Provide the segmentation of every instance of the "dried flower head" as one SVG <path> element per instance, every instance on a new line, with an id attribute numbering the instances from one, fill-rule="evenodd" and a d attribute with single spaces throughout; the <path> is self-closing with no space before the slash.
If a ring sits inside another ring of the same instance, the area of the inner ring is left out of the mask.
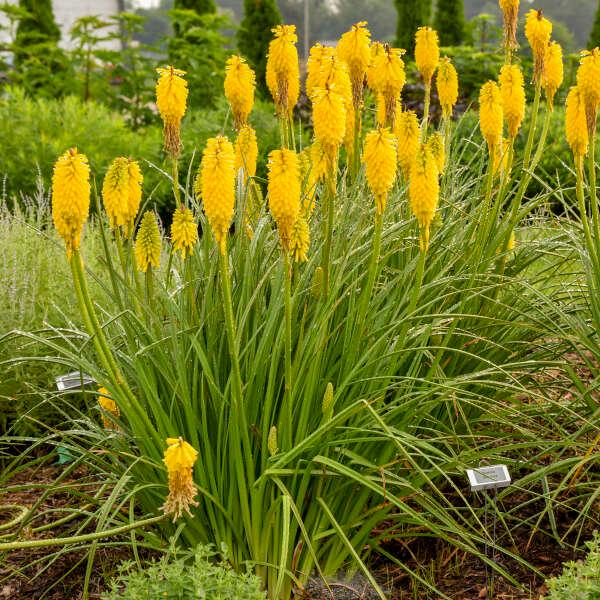
<path id="1" fill-rule="evenodd" d="M 514 50 L 518 48 L 517 37 L 517 28 L 519 8 L 520 0 L 499 0 L 500 7 L 503 13 L 504 33 L 504 41 L 509 50 Z"/>

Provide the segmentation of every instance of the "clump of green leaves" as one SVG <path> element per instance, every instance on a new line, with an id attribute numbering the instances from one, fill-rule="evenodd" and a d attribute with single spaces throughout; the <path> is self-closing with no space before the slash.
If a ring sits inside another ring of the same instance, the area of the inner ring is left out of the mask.
<path id="1" fill-rule="evenodd" d="M 593 539 L 586 543 L 589 553 L 584 561 L 573 562 L 567 563 L 561 575 L 548 581 L 549 594 L 545 599 L 550 600 L 600 600 L 600 535 L 596 533 Z"/>
<path id="2" fill-rule="evenodd" d="M 216 561 L 218 554 L 209 546 L 198 546 L 194 551 L 179 558 L 165 556 L 141 569 L 134 569 L 134 563 L 128 562 L 121 566 L 119 575 L 112 583 L 110 591 L 103 595 L 103 600 L 137 600 L 141 598 L 164 598 L 185 600 L 190 599 L 219 600 L 227 598 L 238 600 L 265 600 L 265 595 L 260 588 L 260 578 L 250 573 L 237 575 L 223 559 Z"/>

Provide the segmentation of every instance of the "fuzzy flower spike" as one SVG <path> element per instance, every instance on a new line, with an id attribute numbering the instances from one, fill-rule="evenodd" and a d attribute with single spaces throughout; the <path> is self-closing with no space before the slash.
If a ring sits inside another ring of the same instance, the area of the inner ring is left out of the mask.
<path id="1" fill-rule="evenodd" d="M 197 460 L 198 452 L 188 443 L 180 437 L 166 439 L 167 448 L 164 454 L 163 462 L 167 467 L 169 492 L 162 509 L 166 515 L 172 515 L 174 522 L 186 512 L 191 516 L 190 507 L 199 505 L 195 500 L 197 489 L 193 482 L 193 468 Z"/>
<path id="2" fill-rule="evenodd" d="M 224 83 L 224 88 L 226 97 L 231 107 L 236 128 L 239 129 L 246 124 L 249 115 L 253 107 L 255 90 L 255 74 L 242 57 L 235 55 L 229 58 L 226 65 L 226 75 Z"/>
<path id="3" fill-rule="evenodd" d="M 156 101 L 164 126 L 164 149 L 172 158 L 178 158 L 181 151 L 180 128 L 181 121 L 185 115 L 188 93 L 187 83 L 183 78 L 186 72 L 171 66 L 157 69 L 159 77 L 156 87 Z"/>
<path id="4" fill-rule="evenodd" d="M 362 21 L 353 25 L 350 31 L 343 34 L 338 42 L 337 51 L 339 57 L 348 65 L 349 73 L 352 84 L 352 88 L 353 104 L 356 111 L 362 104 L 363 98 L 364 79 L 371 59 L 370 52 L 370 33 L 367 27 L 367 21 Z"/>
<path id="5" fill-rule="evenodd" d="M 534 81 L 539 82 L 543 76 L 544 72 L 547 48 L 552 34 L 552 23 L 544 17 L 541 10 L 531 9 L 526 16 L 525 34 L 532 49 L 534 61 Z"/>
<path id="6" fill-rule="evenodd" d="M 297 41 L 296 29 L 294 25 L 279 25 L 272 30 L 274 38 L 270 43 L 267 58 L 266 77 L 267 85 L 275 103 L 277 114 L 281 117 L 289 117 L 299 97 L 300 79 L 298 56 L 296 45 Z"/>

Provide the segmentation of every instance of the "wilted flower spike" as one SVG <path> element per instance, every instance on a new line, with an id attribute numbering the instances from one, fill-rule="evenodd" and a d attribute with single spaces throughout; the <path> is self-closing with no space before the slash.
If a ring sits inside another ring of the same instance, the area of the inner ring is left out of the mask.
<path id="1" fill-rule="evenodd" d="M 482 134 L 486 140 L 491 157 L 494 155 L 494 149 L 501 143 L 503 128 L 503 117 L 502 100 L 500 90 L 497 84 L 492 81 L 488 81 L 481 89 L 479 98 L 480 110 L 480 127 Z"/>
<path id="2" fill-rule="evenodd" d="M 89 179 L 90 171 L 87 156 L 78 153 L 75 147 L 64 153 L 57 161 L 54 166 L 52 182 L 52 213 L 54 225 L 65 243 L 68 258 L 70 259 L 73 251 L 79 248 L 81 235 L 84 224 L 88 217 L 90 198 L 90 188 Z"/>
<path id="3" fill-rule="evenodd" d="M 457 101 L 458 97 L 458 76 L 455 68 L 451 61 L 448 57 L 444 57 L 440 61 L 436 80 L 438 96 L 442 110 L 442 114 L 444 118 L 448 118 L 452 116 L 453 108 Z"/>
<path id="4" fill-rule="evenodd" d="M 174 250 L 179 251 L 184 259 L 193 252 L 193 249 L 198 240 L 198 226 L 194 219 L 192 211 L 188 208 L 181 206 L 174 211 L 171 229 L 171 238 Z"/>
<path id="5" fill-rule="evenodd" d="M 566 101 L 566 134 L 567 140 L 576 160 L 583 158 L 588 153 L 589 141 L 589 134 L 587 124 L 585 104 L 584 98 L 578 86 L 571 88 Z"/>
<path id="6" fill-rule="evenodd" d="M 98 404 L 102 410 L 101 417 L 104 428 L 108 430 L 118 430 L 118 426 L 114 420 L 120 418 L 120 411 L 117 405 L 110 395 L 107 389 L 101 386 L 98 390 L 99 395 L 98 398 Z"/>
<path id="7" fill-rule="evenodd" d="M 172 515 L 174 522 L 186 512 L 191 516 L 190 506 L 199 506 L 195 499 L 197 489 L 193 482 L 193 468 L 197 460 L 198 452 L 181 438 L 170 438 L 166 439 L 167 446 L 163 461 L 167 468 L 169 492 L 165 502 L 161 508 L 166 515 Z"/>
<path id="8" fill-rule="evenodd" d="M 542 82 L 550 110 L 553 110 L 555 94 L 562 84 L 564 77 L 563 50 L 561 46 L 556 42 L 551 42 L 547 48 L 545 60 L 545 70 Z"/>
<path id="9" fill-rule="evenodd" d="M 502 67 L 499 79 L 503 113 L 508 127 L 508 132 L 509 138 L 514 139 L 519 131 L 525 115 L 526 102 L 523 75 L 519 66 L 515 64 L 513 65 L 506 65 Z"/>
<path id="10" fill-rule="evenodd" d="M 266 77 L 267 85 L 275 103 L 278 115 L 284 117 L 291 115 L 293 108 L 297 102 L 299 94 L 299 66 L 296 46 L 297 38 L 294 25 L 279 25 L 273 29 L 274 38 L 270 43 L 267 58 Z"/>
<path id="11" fill-rule="evenodd" d="M 518 48 L 517 37 L 517 28 L 519 8 L 520 0 L 499 0 L 500 7 L 503 13 L 504 31 L 504 38 L 506 46 L 511 50 Z"/>
<path id="12" fill-rule="evenodd" d="M 337 52 L 339 56 L 348 66 L 352 87 L 353 105 L 355 109 L 361 107 L 363 96 L 363 89 L 365 76 L 371 59 L 370 48 L 370 31 L 366 28 L 367 22 L 362 21 L 353 25 L 350 31 L 343 34 L 340 39 L 337 46 Z"/>
<path id="13" fill-rule="evenodd" d="M 527 13 L 526 20 L 525 33 L 528 41 L 532 49 L 534 60 L 534 79 L 537 83 L 543 75 L 547 48 L 552 32 L 552 23 L 543 17 L 542 11 L 532 9 Z"/>
<path id="14" fill-rule="evenodd" d="M 235 55 L 227 59 L 226 68 L 226 74 L 224 82 L 225 95 L 231 107 L 235 124 L 238 129 L 246 123 L 254 104 L 255 82 L 255 74 L 242 57 Z"/>
<path id="15" fill-rule="evenodd" d="M 301 188 L 298 157 L 292 150 L 286 149 L 274 150 L 269 154 L 268 167 L 268 184 L 269 208 L 278 228 L 281 243 L 284 250 L 289 252 L 292 233 L 300 212 L 300 204 Z"/>
<path id="16" fill-rule="evenodd" d="M 410 201 L 412 211 L 418 221 L 420 233 L 420 247 L 422 251 L 426 251 L 429 245 L 430 227 L 436 212 L 439 199 L 439 176 L 436 161 L 429 148 L 425 145 L 421 145 L 413 162 L 411 169 L 409 188 Z"/>
<path id="17" fill-rule="evenodd" d="M 205 212 L 217 243 L 221 252 L 225 254 L 227 235 L 234 213 L 235 191 L 235 153 L 232 145 L 225 136 L 218 136 L 207 141 L 195 187 L 197 197 L 202 201 Z"/>
<path id="18" fill-rule="evenodd" d="M 149 267 L 159 268 L 161 255 L 161 240 L 160 233 L 156 217 L 152 211 L 148 211 L 144 213 L 137 235 L 135 243 L 135 256 L 137 265 L 139 271 L 146 272 Z"/>
<path id="19" fill-rule="evenodd" d="M 371 131 L 366 135 L 363 153 L 363 160 L 365 164 L 367 181 L 375 199 L 377 214 L 382 214 L 386 206 L 388 193 L 393 186 L 396 177 L 397 167 L 397 143 L 395 137 L 388 128 L 378 128 L 377 130 Z"/>
<path id="20" fill-rule="evenodd" d="M 420 131 L 418 117 L 414 111 L 406 111 L 400 113 L 396 121 L 395 134 L 397 138 L 398 148 L 398 161 L 405 179 L 408 180 L 412 163 L 416 155 L 419 145 L 419 139 Z"/>
<path id="21" fill-rule="evenodd" d="M 183 78 L 185 72 L 171 66 L 157 69 L 159 77 L 156 87 L 157 106 L 164 124 L 164 149 L 174 158 L 179 157 L 181 151 L 180 130 L 180 123 L 185 114 L 188 94 L 187 83 Z"/>
<path id="22" fill-rule="evenodd" d="M 440 58 L 439 45 L 439 40 L 437 32 L 429 27 L 420 27 L 416 32 L 415 55 L 415 59 L 418 69 L 421 74 L 426 85 L 430 84 L 434 73 L 439 63 Z"/>

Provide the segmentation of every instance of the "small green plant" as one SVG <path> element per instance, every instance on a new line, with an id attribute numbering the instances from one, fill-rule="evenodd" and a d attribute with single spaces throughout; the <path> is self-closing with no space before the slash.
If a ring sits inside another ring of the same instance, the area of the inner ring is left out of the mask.
<path id="1" fill-rule="evenodd" d="M 135 563 L 127 562 L 120 567 L 120 574 L 112 583 L 110 591 L 102 596 L 103 600 L 138 600 L 142 598 L 164 598 L 185 600 L 189 599 L 220 600 L 227 598 L 233 600 L 265 600 L 265 594 L 261 591 L 259 578 L 251 573 L 241 574 L 234 572 L 224 558 L 214 561 L 220 556 L 209 546 L 198 546 L 193 552 L 187 553 L 180 558 L 166 556 L 140 569 L 134 569 Z"/>
<path id="2" fill-rule="evenodd" d="M 584 561 L 566 563 L 562 574 L 548 581 L 549 595 L 544 598 L 548 600 L 600 600 L 600 535 L 596 533 L 593 539 L 586 543 L 589 553 Z"/>

